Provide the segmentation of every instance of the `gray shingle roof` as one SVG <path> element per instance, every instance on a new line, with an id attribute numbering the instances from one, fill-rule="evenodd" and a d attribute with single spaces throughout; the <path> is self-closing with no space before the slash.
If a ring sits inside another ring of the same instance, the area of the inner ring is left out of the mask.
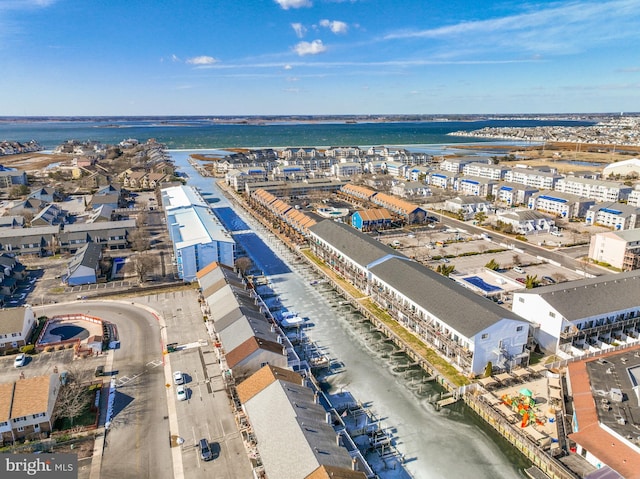
<path id="1" fill-rule="evenodd" d="M 395 250 L 364 234 L 359 233 L 353 228 L 347 224 L 335 222 L 331 220 L 324 220 L 310 227 L 309 230 L 351 259 L 361 265 L 366 266 L 385 257 L 390 255 L 397 256 L 403 256 Z"/>
<path id="2" fill-rule="evenodd" d="M 538 294 L 566 319 L 570 321 L 600 315 L 631 308 L 637 308 L 640 303 L 640 270 L 607 275 L 551 285 L 521 292 L 517 294 Z"/>
<path id="3" fill-rule="evenodd" d="M 478 295 L 449 279 L 416 262 L 394 258 L 383 262 L 371 268 L 373 274 L 411 300 L 460 333 L 469 338 L 505 318 L 525 321 L 523 318 Z"/>

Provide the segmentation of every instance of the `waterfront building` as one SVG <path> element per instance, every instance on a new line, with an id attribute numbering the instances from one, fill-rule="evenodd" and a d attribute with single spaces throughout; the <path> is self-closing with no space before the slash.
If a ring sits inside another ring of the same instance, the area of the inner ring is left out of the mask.
<path id="1" fill-rule="evenodd" d="M 621 230 L 634 229 L 640 227 L 640 207 L 636 207 L 621 203 L 613 202 L 614 203 L 597 204 L 590 207 L 586 214 L 585 220 L 587 224 L 596 225 L 600 225 L 610 227 L 616 230 Z"/>
<path id="2" fill-rule="evenodd" d="M 497 214 L 498 221 L 512 226 L 512 232 L 521 235 L 526 235 L 540 233 L 549 233 L 555 225 L 555 221 L 553 218 L 536 211 L 525 209 L 523 210 L 511 210 Z"/>
<path id="3" fill-rule="evenodd" d="M 360 158 L 363 154 L 362 150 L 356 146 L 350 146 L 348 147 L 331 147 L 324 151 L 324 155 L 331 158 L 341 159 L 354 158 Z"/>
<path id="4" fill-rule="evenodd" d="M 501 182 L 494 190 L 494 195 L 497 202 L 503 203 L 509 206 L 526 205 L 531 196 L 539 191 L 539 189 L 531 186 L 515 183 Z"/>
<path id="5" fill-rule="evenodd" d="M 404 177 L 408 168 L 406 164 L 396 161 L 386 161 L 386 170 L 389 175 L 395 177 Z"/>
<path id="6" fill-rule="evenodd" d="M 331 170 L 331 175 L 337 178 L 347 178 L 362 174 L 363 170 L 361 162 L 340 162 L 332 165 Z"/>
<path id="7" fill-rule="evenodd" d="M 118 221 L 108 221 L 89 223 L 76 223 L 63 225 L 58 236 L 58 245 L 61 252 L 75 253 L 79 248 L 88 243 L 94 243 L 99 244 L 105 248 L 111 250 L 127 249 L 130 245 L 130 238 L 131 234 L 137 227 L 135 219 L 129 219 Z"/>
<path id="8" fill-rule="evenodd" d="M 592 199 L 599 202 L 615 202 L 627 199 L 632 189 L 632 187 L 619 182 L 603 180 L 598 180 L 570 176 L 562 178 L 557 181 L 554 189 L 559 192 L 567 193 Z"/>
<path id="9" fill-rule="evenodd" d="M 544 351 L 566 358 L 604 350 L 617 343 L 637 343 L 640 330 L 640 270 L 632 271 L 561 283 L 530 289 L 521 290 L 514 292 L 512 311 L 540 327 L 535 332 L 536 340 Z"/>
<path id="10" fill-rule="evenodd" d="M 363 167 L 363 171 L 367 173 L 376 174 L 386 173 L 386 161 L 375 158 L 371 158 L 367 157 L 364 163 Z"/>
<path id="11" fill-rule="evenodd" d="M 595 204 L 595 200 L 566 193 L 558 192 L 541 191 L 532 195 L 529 199 L 528 204 L 528 208 L 544 212 L 550 213 L 563 218 L 584 218 L 588 209 Z"/>
<path id="12" fill-rule="evenodd" d="M 0 189 L 11 188 L 16 185 L 28 185 L 27 175 L 25 171 L 21 171 L 10 169 L 5 168 L 0 165 Z"/>
<path id="13" fill-rule="evenodd" d="M 462 173 L 466 176 L 472 176 L 500 181 L 508 169 L 508 168 L 502 165 L 483 162 L 474 162 L 463 165 Z"/>
<path id="14" fill-rule="evenodd" d="M 444 208 L 447 211 L 461 215 L 465 221 L 473 218 L 476 214 L 480 212 L 488 214 L 492 211 L 492 206 L 491 202 L 479 196 L 459 196 L 445 201 Z"/>
<path id="15" fill-rule="evenodd" d="M 348 479 L 366 479 L 367 475 L 357 469 L 368 469 L 357 448 L 349 451 L 342 445 L 347 438 L 342 436 L 345 432 L 336 432 L 332 425 L 332 415 L 319 403 L 318 394 L 309 385 L 308 380 L 297 373 L 270 365 L 266 365 L 237 386 L 237 395 L 248 426 L 251 429 L 266 477 L 282 479 L 297 479 L 329 477 Z"/>
<path id="16" fill-rule="evenodd" d="M 529 323 L 515 314 L 405 256 L 389 247 L 347 225 L 326 220 L 309 228 L 309 244 L 313 253 L 327 265 L 368 296 L 403 326 L 415 334 L 463 373 L 477 375 L 483 374 L 490 361 L 495 369 L 509 369 L 528 362 L 527 346 L 529 331 Z"/>
<path id="17" fill-rule="evenodd" d="M 462 194 L 467 195 L 486 197 L 493 194 L 494 190 L 498 184 L 496 180 L 478 177 L 458 177 L 454 182 L 454 190 Z"/>
<path id="18" fill-rule="evenodd" d="M 257 183 L 245 183 L 245 193 L 250 197 L 257 189 L 262 189 L 282 198 L 299 197 L 304 197 L 318 193 L 334 193 L 340 190 L 347 182 L 343 180 L 319 178 L 309 178 L 302 181 L 293 182 L 285 181 L 272 181 Z"/>
<path id="19" fill-rule="evenodd" d="M 606 264 L 624 271 L 628 271 L 640 269 L 640 228 L 621 231 L 615 231 L 595 234 L 591 238 L 589 250 L 589 258 L 600 263 Z"/>
<path id="20" fill-rule="evenodd" d="M 173 247 L 174 255 L 179 276 L 185 282 L 195 281 L 197 271 L 216 261 L 233 267 L 235 256 L 235 241 L 218 220 L 207 203 L 200 195 L 195 188 L 188 186 L 176 186 L 167 188 L 161 189 L 161 199 L 164 209 L 166 222 Z"/>
<path id="21" fill-rule="evenodd" d="M 555 185 L 563 176 L 558 174 L 553 170 L 522 168 L 516 167 L 506 171 L 504 175 L 504 180 L 508 182 L 521 184 L 540 189 L 554 189 Z"/>
<path id="22" fill-rule="evenodd" d="M 414 166 L 406 171 L 406 177 L 411 181 L 419 181 L 423 183 L 425 182 L 427 175 L 431 172 L 433 168 L 429 166 Z"/>

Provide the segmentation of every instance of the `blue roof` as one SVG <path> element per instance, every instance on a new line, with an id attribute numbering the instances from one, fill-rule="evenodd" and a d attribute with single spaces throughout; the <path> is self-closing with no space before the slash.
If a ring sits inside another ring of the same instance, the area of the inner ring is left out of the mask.
<path id="1" fill-rule="evenodd" d="M 567 203 L 567 200 L 565 199 L 554 197 L 546 195 L 543 195 L 539 196 L 539 199 L 544 199 L 561 203 Z"/>
<path id="2" fill-rule="evenodd" d="M 464 179 L 462 181 L 463 183 L 476 184 L 476 185 L 480 183 L 479 182 L 474 180 Z"/>
<path id="3" fill-rule="evenodd" d="M 442 174 L 434 173 L 432 176 L 440 178 L 445 178 L 446 180 L 447 176 Z"/>
<path id="4" fill-rule="evenodd" d="M 513 189 L 513 187 L 507 186 L 503 186 L 499 189 L 501 190 L 508 191 L 512 191 Z"/>
<path id="5" fill-rule="evenodd" d="M 602 208 L 600 211 L 611 214 L 618 215 L 622 214 L 622 211 L 609 208 Z"/>

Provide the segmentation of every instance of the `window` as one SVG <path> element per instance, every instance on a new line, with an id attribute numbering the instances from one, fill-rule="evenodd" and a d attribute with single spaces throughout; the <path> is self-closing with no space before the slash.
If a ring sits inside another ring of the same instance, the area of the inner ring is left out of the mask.
<path id="1" fill-rule="evenodd" d="M 550 317 L 555 318 L 556 316 L 554 312 L 550 311 L 549 314 Z"/>
<path id="2" fill-rule="evenodd" d="M 488 339 L 489 335 L 488 333 L 484 333 L 486 334 L 482 334 L 481 339 L 486 340 L 484 339 Z"/>
<path id="3" fill-rule="evenodd" d="M 0 422 L 0 427 L 5 427 L 9 424 L 7 422 Z"/>
<path id="4" fill-rule="evenodd" d="M 516 330 L 517 332 L 521 332 L 523 330 L 523 326 L 517 326 Z"/>
<path id="5" fill-rule="evenodd" d="M 520 303 L 524 303 L 525 301 L 523 297 L 520 297 L 519 300 Z"/>
<path id="6" fill-rule="evenodd" d="M 19 426 L 17 429 L 18 432 L 22 432 L 24 431 L 24 427 L 23 426 Z"/>

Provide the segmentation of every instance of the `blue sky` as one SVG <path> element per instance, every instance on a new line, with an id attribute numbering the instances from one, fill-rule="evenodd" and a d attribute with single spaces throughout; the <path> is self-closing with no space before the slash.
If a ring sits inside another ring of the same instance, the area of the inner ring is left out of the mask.
<path id="1" fill-rule="evenodd" d="M 555 1 L 393 0 L 0 0 L 0 115 L 256 115 L 279 114 L 407 114 L 601 112 L 640 111 L 640 0 Z"/>

